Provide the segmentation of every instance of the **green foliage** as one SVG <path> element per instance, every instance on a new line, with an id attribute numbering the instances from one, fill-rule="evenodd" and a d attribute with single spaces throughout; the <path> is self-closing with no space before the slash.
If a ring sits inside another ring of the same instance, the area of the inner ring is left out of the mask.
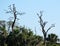
<path id="1" fill-rule="evenodd" d="M 4 38 L 3 34 L 0 34 L 0 46 L 4 46 L 5 40 L 5 36 Z"/>
<path id="2" fill-rule="evenodd" d="M 31 30 L 24 27 L 19 27 L 17 29 L 17 26 L 14 30 L 14 32 L 10 32 L 8 36 L 6 38 L 6 42 L 7 46 L 11 46 L 12 43 L 12 46 L 35 46 L 40 42 L 42 41 L 42 37 L 40 36 L 33 35 L 33 32 Z M 20 30 L 18 29 L 20 28 Z"/>
<path id="3" fill-rule="evenodd" d="M 58 39 L 57 35 L 55 34 L 49 34 L 47 40 L 48 38 L 48 41 L 52 43 L 56 43 Z"/>

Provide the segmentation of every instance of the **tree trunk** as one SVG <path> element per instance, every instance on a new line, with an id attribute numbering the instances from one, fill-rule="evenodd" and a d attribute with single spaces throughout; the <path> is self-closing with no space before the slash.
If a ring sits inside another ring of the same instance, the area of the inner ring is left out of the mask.
<path id="1" fill-rule="evenodd" d="M 46 46 L 46 32 L 44 35 L 44 46 Z"/>
<path id="2" fill-rule="evenodd" d="M 17 15 L 16 17 L 16 12 L 14 12 L 14 20 L 12 24 L 12 32 L 14 27 L 16 21 Z"/>

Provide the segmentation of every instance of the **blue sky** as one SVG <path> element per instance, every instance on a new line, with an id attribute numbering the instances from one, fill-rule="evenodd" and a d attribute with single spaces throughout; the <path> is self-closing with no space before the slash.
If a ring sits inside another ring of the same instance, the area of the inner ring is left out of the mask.
<path id="1" fill-rule="evenodd" d="M 9 17 L 14 16 L 11 14 L 7 14 L 6 15 L 5 10 L 8 10 L 8 6 L 14 4 L 15 4 L 15 5 L 17 9 L 17 11 L 22 12 L 23 12 L 27 13 L 21 16 L 18 15 L 19 20 L 20 18 L 19 23 L 21 24 L 18 24 L 23 26 L 24 24 L 27 28 L 31 28 L 34 32 L 36 26 L 36 29 L 37 35 L 42 35 L 42 32 L 39 25 L 38 20 L 39 20 L 37 15 L 35 15 L 41 11 L 41 10 L 45 11 L 43 13 L 43 17 L 44 21 L 48 21 L 48 24 L 46 26 L 46 31 L 47 29 L 51 24 L 55 24 L 55 27 L 51 29 L 48 33 L 49 34 L 50 33 L 54 33 L 58 35 L 60 37 L 59 33 L 60 35 L 60 0 L 7 0 L 3 1 L 5 0 L 0 0 L 0 19 L 3 20 L 8 20 Z"/>

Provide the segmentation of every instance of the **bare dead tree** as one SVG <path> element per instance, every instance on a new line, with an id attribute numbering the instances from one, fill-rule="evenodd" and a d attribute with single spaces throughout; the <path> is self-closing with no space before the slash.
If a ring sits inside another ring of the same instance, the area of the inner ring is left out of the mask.
<path id="1" fill-rule="evenodd" d="M 36 30 L 36 26 L 35 29 L 35 36 L 37 34 Z"/>
<path id="2" fill-rule="evenodd" d="M 39 21 L 42 31 L 44 39 L 44 46 L 46 46 L 46 38 L 48 31 L 52 28 L 56 26 L 53 24 L 46 30 L 45 31 L 45 27 L 47 23 L 46 21 L 43 21 L 42 16 L 42 11 L 40 11 L 40 16 L 37 12 L 38 18 L 39 16 Z"/>
<path id="3" fill-rule="evenodd" d="M 14 27 L 17 17 L 17 15 L 22 15 L 26 13 L 20 13 L 17 11 L 16 10 L 15 4 L 13 4 L 12 8 L 10 4 L 9 9 L 10 10 L 5 13 L 10 13 L 14 15 L 14 19 L 12 25 L 12 32 L 14 28 Z"/>

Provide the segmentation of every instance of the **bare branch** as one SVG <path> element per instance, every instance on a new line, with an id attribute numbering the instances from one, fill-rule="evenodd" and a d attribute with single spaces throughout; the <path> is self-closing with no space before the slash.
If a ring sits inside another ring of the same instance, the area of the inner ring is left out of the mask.
<path id="1" fill-rule="evenodd" d="M 38 17 L 40 18 L 39 14 L 37 12 Z"/>
<path id="2" fill-rule="evenodd" d="M 56 26 L 53 24 L 47 29 L 46 33 L 52 28 Z"/>
<path id="3" fill-rule="evenodd" d="M 8 6 L 11 11 L 13 11 L 11 5 Z"/>
<path id="4" fill-rule="evenodd" d="M 36 26 L 35 29 L 35 36 L 37 34 L 36 30 Z"/>
<path id="5" fill-rule="evenodd" d="M 44 26 L 45 28 L 45 26 L 48 22 L 45 21 L 43 24 Z"/>
<path id="6" fill-rule="evenodd" d="M 16 19 L 19 20 L 19 18 Z"/>
<path id="7" fill-rule="evenodd" d="M 42 26 L 43 25 L 42 14 L 41 12 L 41 16 L 39 16 L 38 12 L 37 14 L 40 20 L 39 21 L 40 25 Z"/>
<path id="8" fill-rule="evenodd" d="M 21 13 L 17 12 L 16 15 L 21 15 L 25 14 L 25 12 Z"/>
<path id="9" fill-rule="evenodd" d="M 42 16 L 43 11 L 40 11 L 40 16 Z"/>
<path id="10" fill-rule="evenodd" d="M 6 11 L 6 13 L 12 13 L 12 11 Z"/>
<path id="11" fill-rule="evenodd" d="M 8 13 L 13 13 L 13 11 L 11 5 L 8 6 L 10 11 L 5 10 L 7 14 Z"/>

